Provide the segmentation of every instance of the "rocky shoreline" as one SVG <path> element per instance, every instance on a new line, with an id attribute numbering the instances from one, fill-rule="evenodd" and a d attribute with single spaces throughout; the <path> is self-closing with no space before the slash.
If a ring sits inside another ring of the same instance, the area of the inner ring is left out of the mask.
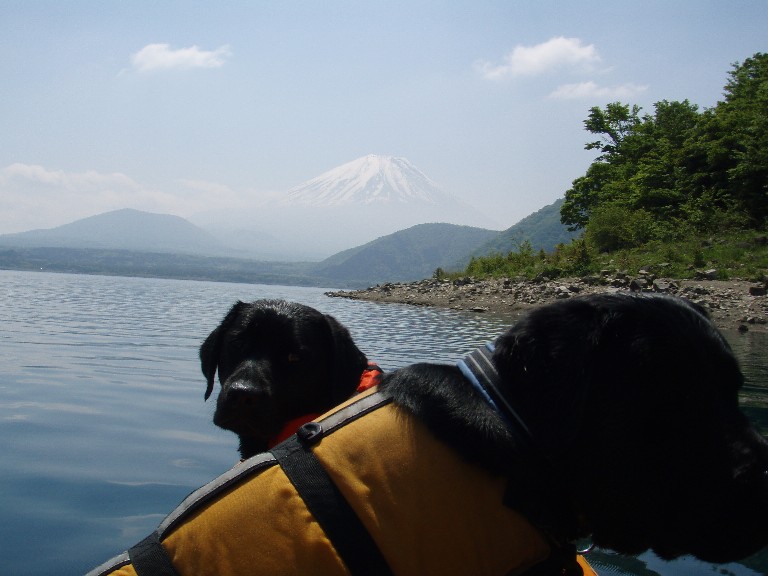
<path id="1" fill-rule="evenodd" d="M 756 331 L 768 332 L 768 298 L 766 294 L 766 282 L 752 282 L 744 280 L 716 281 L 716 271 L 712 270 L 700 273 L 694 280 L 678 280 L 661 278 L 642 270 L 636 276 L 618 272 L 580 278 L 552 279 L 541 277 L 534 280 L 514 279 L 476 279 L 469 277 L 454 280 L 442 279 L 429 279 L 408 283 L 387 283 L 361 290 L 326 292 L 328 296 L 377 302 L 442 307 L 456 310 L 503 315 L 514 319 L 527 309 L 560 299 L 581 295 L 615 291 L 656 292 L 684 297 L 706 308 L 716 325 L 723 330 Z"/>

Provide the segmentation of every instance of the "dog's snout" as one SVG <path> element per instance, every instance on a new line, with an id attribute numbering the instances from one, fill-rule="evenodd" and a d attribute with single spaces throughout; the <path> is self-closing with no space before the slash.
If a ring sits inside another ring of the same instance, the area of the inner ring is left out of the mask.
<path id="1" fill-rule="evenodd" d="M 264 391 L 248 382 L 242 381 L 235 381 L 228 384 L 222 391 L 222 401 L 232 404 L 246 405 L 255 403 L 259 398 L 263 396 Z"/>

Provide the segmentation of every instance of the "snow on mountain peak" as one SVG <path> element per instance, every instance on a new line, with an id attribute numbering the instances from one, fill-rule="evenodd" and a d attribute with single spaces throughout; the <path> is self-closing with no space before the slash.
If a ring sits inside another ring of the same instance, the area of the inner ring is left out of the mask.
<path id="1" fill-rule="evenodd" d="M 405 158 L 370 154 L 328 171 L 289 190 L 283 204 L 313 206 L 336 206 L 362 204 L 403 204 L 407 203 L 438 204 L 453 198 Z"/>

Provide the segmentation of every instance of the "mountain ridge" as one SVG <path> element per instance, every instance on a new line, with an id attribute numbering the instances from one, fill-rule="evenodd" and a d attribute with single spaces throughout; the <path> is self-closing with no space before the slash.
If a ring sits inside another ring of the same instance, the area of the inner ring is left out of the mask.
<path id="1" fill-rule="evenodd" d="M 431 276 L 437 268 L 454 268 L 458 266 L 466 266 L 472 249 L 496 236 L 497 232 L 475 227 L 441 223 L 417 225 L 377 239 L 364 245 L 349 249 L 334 255 L 317 264 L 312 270 L 317 274 L 335 281 L 356 284 L 411 281 Z"/>
<path id="2" fill-rule="evenodd" d="M 471 255 L 478 256 L 484 256 L 493 253 L 500 253 L 505 254 L 511 251 L 517 251 L 522 243 L 526 241 L 530 242 L 534 250 L 552 251 L 559 243 L 568 243 L 581 233 L 569 231 L 567 225 L 560 223 L 560 208 L 564 202 L 564 198 L 560 198 L 553 203 L 542 208 L 522 219 L 512 226 L 500 232 L 493 238 L 475 249 Z"/>
<path id="3" fill-rule="evenodd" d="M 361 287 L 387 281 L 408 281 L 432 275 L 438 267 L 452 272 L 463 269 L 472 255 L 503 251 L 503 242 L 510 243 L 509 236 L 518 227 L 533 222 L 528 218 L 503 232 L 468 226 L 442 223 L 422 223 L 336 253 L 320 261 L 281 261 L 247 258 L 236 251 L 216 244 L 204 231 L 179 217 L 126 209 L 96 215 L 56 228 L 0 236 L 0 267 L 26 270 L 43 268 L 58 271 L 236 281 L 343 287 Z M 556 203 L 537 212 L 541 237 L 557 236 L 562 227 L 558 221 L 552 230 L 545 230 L 559 212 Z M 110 233 L 111 243 L 92 233 L 105 230 Z M 160 230 L 168 233 L 161 246 L 154 243 Z M 529 229 L 528 236 L 536 249 L 543 247 Z M 119 231 L 124 241 L 117 247 L 114 243 Z M 85 230 L 90 230 L 91 236 L 84 238 Z M 201 244 L 201 252 L 192 249 Z M 68 240 L 62 231 L 71 233 Z M 171 231 L 180 232 L 175 238 Z"/>

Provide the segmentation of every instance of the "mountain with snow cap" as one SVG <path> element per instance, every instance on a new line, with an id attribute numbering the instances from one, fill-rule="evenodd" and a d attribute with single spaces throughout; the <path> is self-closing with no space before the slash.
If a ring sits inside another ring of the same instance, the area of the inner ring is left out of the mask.
<path id="1" fill-rule="evenodd" d="M 432 180 L 405 158 L 370 154 L 328 171 L 289 190 L 283 203 L 289 205 L 320 206 L 341 206 L 359 204 L 403 204 L 416 203 L 437 204 L 453 201 L 452 197 L 444 191 Z"/>
<path id="2" fill-rule="evenodd" d="M 499 229 L 498 224 L 452 194 L 447 192 L 405 158 L 392 156 L 369 154 L 325 172 L 290 189 L 280 198 L 252 212 L 228 215 L 226 229 L 216 234 L 226 243 L 244 250 L 265 249 L 265 245 L 253 237 L 254 232 L 272 237 L 283 254 L 291 254 L 311 259 L 324 258 L 340 251 L 367 243 L 375 239 L 419 224 L 444 223 Z"/>

